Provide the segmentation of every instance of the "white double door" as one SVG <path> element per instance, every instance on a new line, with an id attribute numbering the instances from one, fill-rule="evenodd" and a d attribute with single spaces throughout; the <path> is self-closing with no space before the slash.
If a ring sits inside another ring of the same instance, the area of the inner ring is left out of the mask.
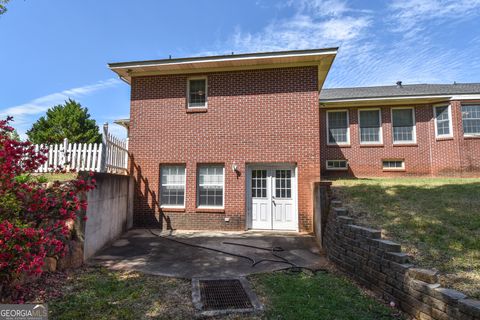
<path id="1" fill-rule="evenodd" d="M 264 167 L 260 166 L 250 167 L 248 172 L 247 195 L 249 219 L 249 227 L 253 229 L 276 230 L 298 230 L 298 217 L 296 201 L 297 197 L 295 167 L 286 166 Z"/>

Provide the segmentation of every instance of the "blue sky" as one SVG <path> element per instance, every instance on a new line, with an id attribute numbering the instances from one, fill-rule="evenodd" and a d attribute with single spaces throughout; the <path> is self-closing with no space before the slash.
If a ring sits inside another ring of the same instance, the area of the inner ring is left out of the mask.
<path id="1" fill-rule="evenodd" d="M 167 1 L 145 0 L 81 0 L 11 0 L 6 14 L 0 17 L 0 117 L 15 115 L 15 126 L 22 135 L 49 108 L 71 97 L 87 108 L 99 124 L 129 116 L 129 86 L 119 80 L 107 67 L 107 63 L 122 61 L 215 54 L 267 51 L 341 46 L 326 83 L 325 87 L 340 87 L 374 85 L 389 85 L 400 79 L 406 83 L 429 83 L 480 82 L 480 0 L 395 0 L 391 1 L 303 0 L 278 1 L 256 0 L 229 1 L 225 0 L 183 0 Z M 124 136 L 124 130 L 117 126 L 110 126 L 115 133 Z"/>

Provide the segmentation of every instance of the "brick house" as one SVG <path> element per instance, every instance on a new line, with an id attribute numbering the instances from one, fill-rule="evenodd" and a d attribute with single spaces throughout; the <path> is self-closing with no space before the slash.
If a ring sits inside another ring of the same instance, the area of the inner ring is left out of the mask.
<path id="1" fill-rule="evenodd" d="M 422 175 L 443 176 L 464 176 L 469 177 L 480 176 L 480 84 L 435 84 L 403 85 L 399 82 L 393 86 L 322 89 L 320 96 L 321 122 L 321 158 L 322 176 L 332 176 L 345 175 L 361 177 L 370 176 Z"/>
<path id="2" fill-rule="evenodd" d="M 110 64 L 110 68 L 131 85 L 131 108 L 129 125 L 129 151 L 131 155 L 131 172 L 136 182 L 136 194 L 134 204 L 134 225 L 139 226 L 155 226 L 178 229 L 216 229 L 227 230 L 266 229 L 312 231 L 313 183 L 320 180 L 319 92 L 336 54 L 336 48 L 326 49 L 164 60 Z"/>
<path id="3" fill-rule="evenodd" d="M 247 229 L 309 231 L 313 229 L 313 186 L 323 175 L 450 174 L 474 175 L 480 171 L 480 140 L 478 134 L 480 107 L 472 104 L 480 95 L 480 85 L 428 86 L 424 88 L 407 86 L 348 89 L 321 89 L 335 57 L 337 48 L 322 49 L 117 63 L 109 64 L 110 68 L 131 86 L 131 103 L 130 118 L 118 121 L 129 130 L 130 171 L 135 180 L 134 225 L 179 229 L 243 230 Z M 392 142 L 392 133 L 403 139 L 401 145 Z M 462 124 L 468 124 L 468 134 L 464 134 Z M 364 133 L 360 144 L 358 131 Z"/>

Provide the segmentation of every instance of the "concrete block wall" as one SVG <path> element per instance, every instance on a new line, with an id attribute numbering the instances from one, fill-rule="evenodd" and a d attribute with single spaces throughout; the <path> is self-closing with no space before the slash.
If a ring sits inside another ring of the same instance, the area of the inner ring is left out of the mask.
<path id="1" fill-rule="evenodd" d="M 400 244 L 381 238 L 381 231 L 356 225 L 353 219 L 348 216 L 348 210 L 342 207 L 341 201 L 332 200 L 323 238 L 323 245 L 329 259 L 348 275 L 366 287 L 380 295 L 388 302 L 393 302 L 408 314 L 417 319 L 425 319 L 444 320 L 448 319 L 469 320 L 480 319 L 480 301 L 469 298 L 462 293 L 454 290 L 440 287 L 438 283 L 438 272 L 434 270 L 416 268 L 410 261 L 410 257 L 401 251 Z"/>

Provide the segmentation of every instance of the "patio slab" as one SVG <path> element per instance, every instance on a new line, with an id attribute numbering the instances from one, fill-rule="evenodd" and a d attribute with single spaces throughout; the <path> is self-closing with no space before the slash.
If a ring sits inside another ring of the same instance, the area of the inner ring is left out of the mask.
<path id="1" fill-rule="evenodd" d="M 248 247 L 232 245 L 224 242 L 231 242 L 268 248 L 275 247 L 280 247 L 285 250 L 275 253 L 298 266 L 314 269 L 326 268 L 327 260 L 323 255 L 315 241 L 315 236 L 295 233 L 245 232 L 185 232 L 163 233 L 159 230 L 139 229 L 133 229 L 126 233 L 107 248 L 101 251 L 93 258 L 89 260 L 89 264 L 103 266 L 116 270 L 134 270 L 149 274 L 184 278 L 213 277 L 221 278 L 246 276 L 253 273 L 269 272 L 289 267 L 288 264 L 276 262 L 262 262 L 252 267 L 252 262 L 247 259 L 227 254 L 190 246 L 170 240 L 175 239 L 189 244 L 198 245 L 239 255 L 245 255 L 256 261 L 263 259 L 280 260 L 268 251 Z M 167 236 L 168 239 L 157 236 L 158 235 Z"/>

